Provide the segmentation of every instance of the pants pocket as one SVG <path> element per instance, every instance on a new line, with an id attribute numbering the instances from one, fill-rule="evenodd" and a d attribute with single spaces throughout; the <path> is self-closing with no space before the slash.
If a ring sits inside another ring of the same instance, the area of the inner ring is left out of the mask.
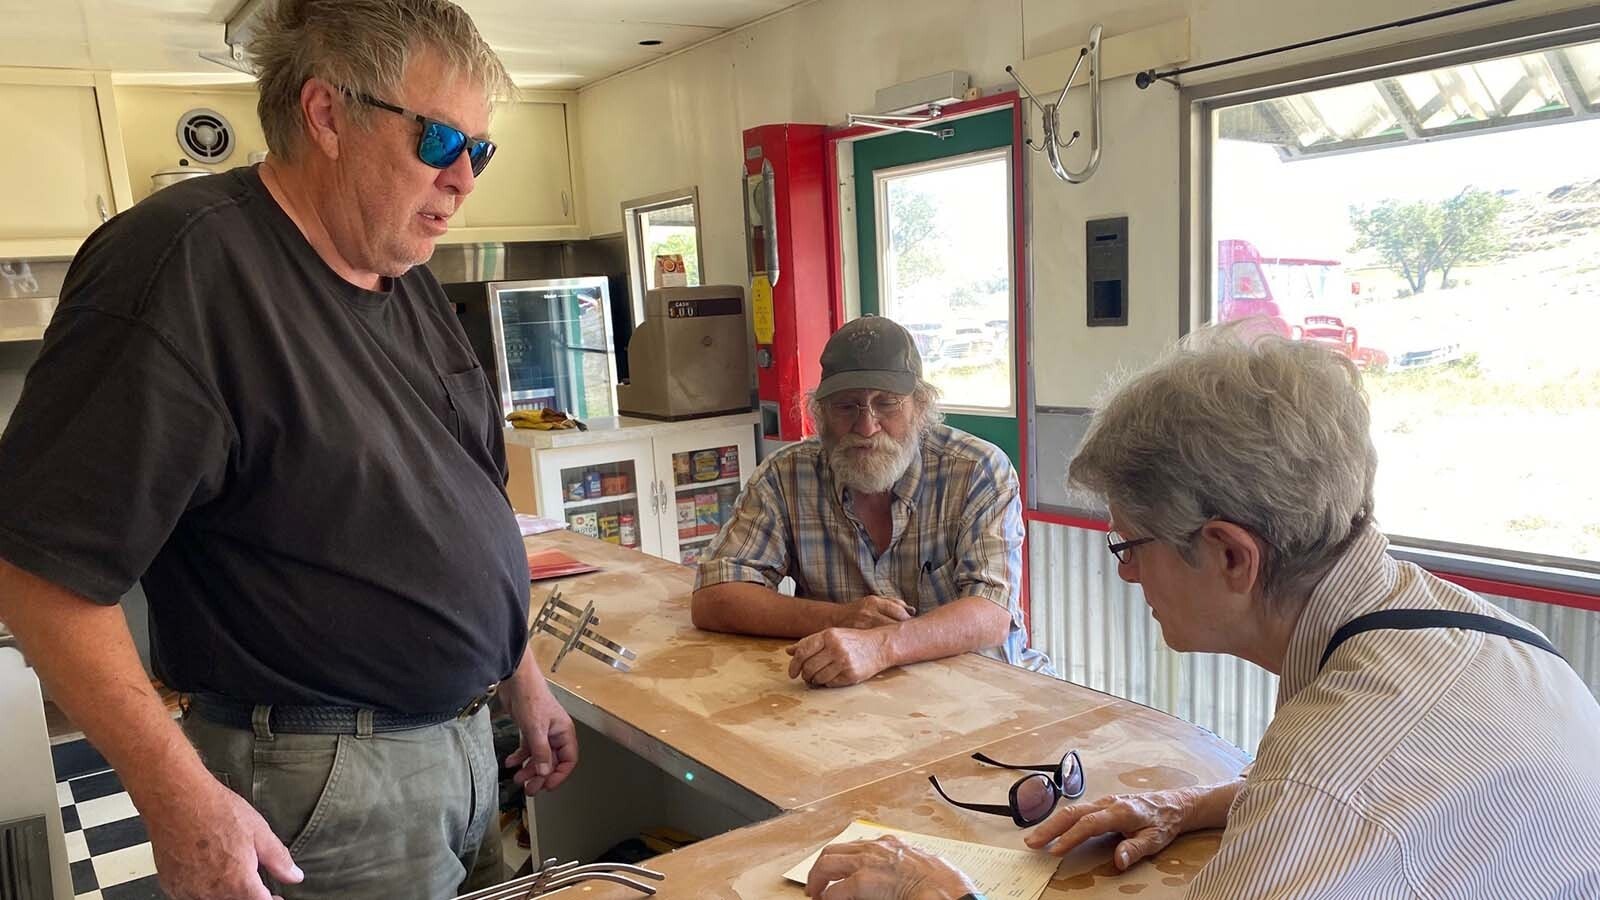
<path id="1" fill-rule="evenodd" d="M 248 802 L 251 764 L 251 739 L 248 732 L 241 732 L 214 725 L 190 714 L 184 716 L 181 722 L 182 731 L 195 749 L 209 773 L 222 785 L 240 796 Z"/>
<path id="2" fill-rule="evenodd" d="M 254 768 L 250 801 L 293 856 L 298 856 L 319 834 L 339 801 L 351 738 L 344 736 L 280 735 L 270 741 L 257 741 L 254 753 Z"/>

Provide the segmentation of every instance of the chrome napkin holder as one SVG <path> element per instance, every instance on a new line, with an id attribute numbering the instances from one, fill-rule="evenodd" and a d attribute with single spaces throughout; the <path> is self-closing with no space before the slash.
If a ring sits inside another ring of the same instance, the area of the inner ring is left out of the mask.
<path id="1" fill-rule="evenodd" d="M 630 671 L 632 661 L 636 659 L 635 652 L 602 636 L 595 628 L 602 621 L 595 613 L 593 600 L 581 609 L 563 601 L 559 587 L 554 587 L 546 601 L 535 616 L 528 635 L 543 631 L 562 641 L 562 646 L 549 668 L 553 674 L 569 652 L 577 650 L 623 672 Z"/>

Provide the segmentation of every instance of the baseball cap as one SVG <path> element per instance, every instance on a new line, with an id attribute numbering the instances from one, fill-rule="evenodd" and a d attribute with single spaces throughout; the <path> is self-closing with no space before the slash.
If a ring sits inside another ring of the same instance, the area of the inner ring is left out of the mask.
<path id="1" fill-rule="evenodd" d="M 913 338 L 907 330 L 890 319 L 872 315 L 865 315 L 847 323 L 830 337 L 821 354 L 822 379 L 815 393 L 819 399 L 845 390 L 870 389 L 905 395 L 912 393 L 922 373 L 921 359 Z"/>

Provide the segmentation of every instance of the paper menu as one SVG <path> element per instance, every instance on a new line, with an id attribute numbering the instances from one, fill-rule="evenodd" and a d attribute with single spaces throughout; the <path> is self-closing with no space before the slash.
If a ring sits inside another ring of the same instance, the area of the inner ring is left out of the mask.
<path id="1" fill-rule="evenodd" d="M 890 834 L 917 848 L 936 855 L 965 872 L 982 894 L 993 900 L 1038 900 L 1057 868 L 1060 858 L 1041 852 L 996 847 L 895 829 L 863 820 L 855 820 L 828 844 L 873 839 Z M 824 848 L 820 848 L 784 874 L 785 879 L 804 884 L 810 870 Z"/>

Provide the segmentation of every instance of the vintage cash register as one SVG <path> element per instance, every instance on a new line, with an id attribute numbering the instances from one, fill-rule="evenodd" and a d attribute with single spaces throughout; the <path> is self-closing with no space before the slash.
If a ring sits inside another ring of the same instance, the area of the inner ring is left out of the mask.
<path id="1" fill-rule="evenodd" d="M 735 285 L 706 286 L 656 288 L 645 293 L 645 321 L 633 331 L 628 347 L 629 383 L 618 386 L 618 406 L 623 415 L 667 420 L 688 419 L 753 410 L 749 362 L 751 335 L 745 319 L 743 288 Z"/>

